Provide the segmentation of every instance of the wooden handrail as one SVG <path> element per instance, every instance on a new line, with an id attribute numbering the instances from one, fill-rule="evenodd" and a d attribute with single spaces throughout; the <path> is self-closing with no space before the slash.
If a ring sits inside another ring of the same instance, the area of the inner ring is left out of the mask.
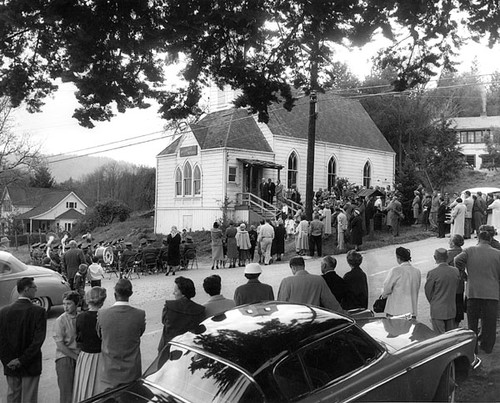
<path id="1" fill-rule="evenodd" d="M 245 204 L 256 207 L 260 215 L 264 218 L 268 218 L 267 214 L 271 213 L 275 218 L 280 211 L 280 210 L 270 203 L 251 193 L 237 193 L 237 196 L 239 204 Z"/>

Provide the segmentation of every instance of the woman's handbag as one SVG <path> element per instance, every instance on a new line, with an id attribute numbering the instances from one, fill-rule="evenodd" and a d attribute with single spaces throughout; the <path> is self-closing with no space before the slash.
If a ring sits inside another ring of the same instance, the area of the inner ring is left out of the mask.
<path id="1" fill-rule="evenodd" d="M 374 302 L 373 307 L 373 311 L 376 313 L 383 313 L 385 310 L 387 300 L 386 296 L 385 299 L 382 295 Z"/>

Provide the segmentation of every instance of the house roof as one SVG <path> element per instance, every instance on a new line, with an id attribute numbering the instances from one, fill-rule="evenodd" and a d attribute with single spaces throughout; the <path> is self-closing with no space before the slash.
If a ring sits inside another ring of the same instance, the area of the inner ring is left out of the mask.
<path id="1" fill-rule="evenodd" d="M 58 190 L 50 188 L 41 188 L 23 187 L 9 186 L 8 191 L 11 198 L 11 201 L 14 206 L 32 206 L 32 209 L 16 217 L 16 219 L 27 219 L 35 217 L 45 213 L 60 203 L 65 198 L 73 192 L 65 190 Z"/>
<path id="2" fill-rule="evenodd" d="M 500 127 L 500 116 L 480 116 L 478 117 L 459 117 L 452 119 L 452 126 L 457 130 L 487 129 L 493 127 Z"/>
<path id="3" fill-rule="evenodd" d="M 60 219 L 73 220 L 81 219 L 83 216 L 83 214 L 73 208 L 66 211 L 60 215 L 56 217 L 56 219 Z"/>
<path id="4" fill-rule="evenodd" d="M 196 123 L 191 125 L 191 129 L 201 149 L 207 149 L 225 147 L 257 151 L 272 152 L 272 149 L 264 137 L 256 122 L 252 115 L 248 113 L 246 109 L 235 109 L 231 109 L 214 112 L 209 114 Z"/>
<path id="5" fill-rule="evenodd" d="M 318 113 L 316 123 L 316 140 L 342 145 L 359 147 L 393 153 L 394 151 L 359 101 L 340 97 L 330 93 L 318 95 Z M 270 119 L 268 125 L 273 134 L 294 138 L 307 139 L 308 135 L 309 113 L 309 102 L 298 101 L 295 107 L 290 112 L 280 107 L 270 108 Z"/>

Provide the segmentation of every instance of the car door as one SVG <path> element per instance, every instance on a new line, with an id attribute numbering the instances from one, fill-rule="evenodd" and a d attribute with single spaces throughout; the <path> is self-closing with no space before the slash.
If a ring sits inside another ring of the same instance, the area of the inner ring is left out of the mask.
<path id="1" fill-rule="evenodd" d="M 373 401 L 409 401 L 413 400 L 411 384 L 408 380 L 410 375 L 400 360 L 391 355 L 365 333 L 355 326 L 351 326 L 336 333 L 328 336 L 301 349 L 295 358 L 290 357 L 289 363 L 282 362 L 276 369 L 275 375 L 280 377 L 278 382 L 287 399 L 308 402 Z M 282 382 L 285 366 L 298 366 L 298 360 L 301 364 L 309 387 L 308 389 L 295 378 L 292 386 Z M 294 392 L 296 396 L 289 395 Z"/>

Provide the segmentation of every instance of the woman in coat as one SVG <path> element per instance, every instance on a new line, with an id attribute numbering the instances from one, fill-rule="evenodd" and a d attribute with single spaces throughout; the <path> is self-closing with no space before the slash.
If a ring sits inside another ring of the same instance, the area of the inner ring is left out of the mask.
<path id="1" fill-rule="evenodd" d="M 356 251 L 360 250 L 360 246 L 362 245 L 362 239 L 364 231 L 363 230 L 363 220 L 358 209 L 355 209 L 351 221 L 350 225 L 351 229 L 351 242 L 355 247 Z"/>
<path id="2" fill-rule="evenodd" d="M 465 279 L 465 273 L 460 273 L 460 279 L 459 284 L 457 288 L 456 295 L 456 313 L 455 320 L 457 328 L 459 324 L 464 318 L 465 308 L 465 300 L 464 296 L 465 286 L 464 277 Z M 464 244 L 464 239 L 462 235 L 456 234 L 451 236 L 449 244 L 451 249 L 448 249 L 448 265 L 455 267 L 454 258 L 463 251 L 462 247 Z"/>
<path id="3" fill-rule="evenodd" d="M 194 282 L 190 279 L 180 276 L 175 281 L 173 293 L 175 299 L 171 300 L 166 300 L 162 313 L 163 333 L 158 348 L 159 352 L 173 338 L 186 332 L 195 329 L 205 316 L 205 307 L 196 303 L 191 300 L 196 294 Z"/>
<path id="4" fill-rule="evenodd" d="M 181 235 L 178 230 L 176 226 L 171 226 L 171 233 L 167 235 L 166 241 L 167 243 L 167 267 L 166 277 L 172 270 L 172 273 L 174 276 L 180 265 L 181 253 L 180 254 Z"/>
<path id="5" fill-rule="evenodd" d="M 497 195 L 495 199 L 488 207 L 492 211 L 492 215 L 491 224 L 495 229 L 496 231 L 500 233 L 500 195 Z"/>
<path id="6" fill-rule="evenodd" d="M 214 270 L 214 267 L 219 270 L 219 263 L 222 268 L 224 259 L 223 244 L 223 234 L 218 222 L 214 222 L 213 227 L 211 230 L 211 238 L 212 260 L 212 265 L 211 269 Z"/>
<path id="7" fill-rule="evenodd" d="M 234 226 L 234 222 L 230 222 L 228 227 L 225 233 L 227 245 L 227 256 L 229 263 L 229 268 L 235 268 L 236 262 L 238 258 L 238 252 L 236 238 L 237 230 Z"/>
<path id="8" fill-rule="evenodd" d="M 466 207 L 463 203 L 463 200 L 460 198 L 455 199 L 457 203 L 454 207 L 451 213 L 451 222 L 450 237 L 457 234 L 464 236 L 465 217 L 466 211 Z"/>
<path id="9" fill-rule="evenodd" d="M 281 261 L 281 257 L 285 252 L 285 240 L 287 235 L 283 220 L 280 217 L 277 222 L 277 226 L 275 228 L 275 237 L 273 238 L 272 249 L 272 256 L 276 255 L 276 261 Z"/>
<path id="10" fill-rule="evenodd" d="M 296 239 L 295 237 L 295 242 L 296 252 L 300 255 L 306 255 L 309 249 L 308 234 L 309 236 L 309 223 L 303 215 L 300 221 L 296 228 L 295 233 Z"/>
<path id="11" fill-rule="evenodd" d="M 249 260 L 250 262 L 250 252 L 252 245 L 250 239 L 249 233 L 246 229 L 246 224 L 241 223 L 238 229 L 236 236 L 236 241 L 239 253 L 239 267 L 244 267 Z"/>
<path id="12" fill-rule="evenodd" d="M 399 246 L 396 250 L 396 259 L 399 265 L 390 270 L 384 282 L 382 297 L 387 297 L 385 312 L 388 317 L 399 315 L 409 314 L 416 319 L 418 308 L 418 295 L 421 282 L 421 275 L 420 270 L 411 265 L 411 254 L 410 250 Z"/>
<path id="13" fill-rule="evenodd" d="M 101 340 L 98 335 L 96 330 L 98 310 L 102 307 L 106 297 L 106 289 L 98 286 L 94 286 L 86 293 L 85 297 L 89 310 L 81 313 L 77 316 L 76 323 L 76 338 L 77 344 L 81 351 L 78 357 L 76 365 L 73 395 L 73 402 L 76 403 L 89 398 L 101 392 L 100 383 L 100 373 L 102 369 L 101 352 Z"/>
<path id="14" fill-rule="evenodd" d="M 363 260 L 362 255 L 356 251 L 350 250 L 347 254 L 346 259 L 351 269 L 351 270 L 344 275 L 343 279 L 346 287 L 344 295 L 341 302 L 341 306 L 345 310 L 355 309 L 359 308 L 366 309 L 368 308 L 368 284 L 366 275 L 360 266 Z"/>

